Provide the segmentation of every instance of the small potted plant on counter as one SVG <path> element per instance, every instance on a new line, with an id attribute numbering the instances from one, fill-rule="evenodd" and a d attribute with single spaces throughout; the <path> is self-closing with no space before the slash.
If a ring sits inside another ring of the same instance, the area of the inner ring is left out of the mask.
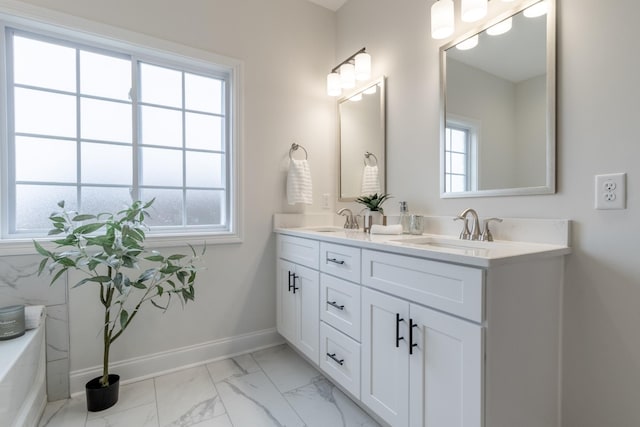
<path id="1" fill-rule="evenodd" d="M 364 219 L 363 224 L 364 232 L 370 232 L 371 225 L 378 224 L 386 225 L 386 218 L 382 206 L 384 201 L 392 197 L 390 194 L 382 193 L 376 193 L 369 195 L 365 195 L 358 197 L 355 201 L 360 204 L 364 205 L 363 214 Z"/>
<path id="2" fill-rule="evenodd" d="M 112 406 L 118 401 L 119 375 L 109 374 L 109 358 L 111 345 L 122 335 L 145 303 L 166 311 L 173 296 L 178 297 L 184 304 L 194 300 L 194 286 L 198 269 L 195 265 L 198 255 L 191 245 L 192 256 L 177 254 L 165 256 L 156 251 L 149 251 L 144 246 L 148 228 L 144 222 L 148 209 L 155 200 L 145 203 L 136 201 L 120 212 L 95 215 L 82 214 L 65 209 L 64 202 L 57 203 L 61 210 L 48 216 L 54 228 L 48 234 L 60 237 L 52 241 L 57 247 L 50 252 L 43 244 L 33 241 L 37 252 L 44 257 L 39 266 L 39 274 L 46 270 L 53 275 L 51 285 L 66 272 L 72 270 L 85 276 L 72 287 L 90 284 L 98 287 L 100 302 L 104 308 L 104 319 L 102 330 L 104 348 L 102 375 L 86 383 L 87 407 L 88 411 L 100 411 Z"/>

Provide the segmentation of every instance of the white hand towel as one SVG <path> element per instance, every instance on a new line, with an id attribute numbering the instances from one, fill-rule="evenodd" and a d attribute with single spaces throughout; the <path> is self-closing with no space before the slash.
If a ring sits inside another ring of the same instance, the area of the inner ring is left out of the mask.
<path id="1" fill-rule="evenodd" d="M 402 234 L 402 225 L 400 224 L 390 225 L 386 226 L 377 224 L 373 224 L 371 227 L 371 234 L 378 234 L 393 235 Z"/>
<path id="2" fill-rule="evenodd" d="M 379 173 L 377 165 L 370 166 L 369 164 L 364 166 L 362 181 L 361 191 L 361 195 L 368 195 L 382 192 L 380 189 L 379 178 Z"/>
<path id="3" fill-rule="evenodd" d="M 297 203 L 308 204 L 312 204 L 312 186 L 310 169 L 307 160 L 301 160 L 291 159 L 287 177 L 287 196 L 288 204 L 293 205 Z"/>
<path id="4" fill-rule="evenodd" d="M 44 320 L 46 313 L 46 307 L 42 305 L 35 305 L 31 306 L 26 306 L 24 311 L 25 317 L 25 330 L 35 329 L 39 327 Z"/>

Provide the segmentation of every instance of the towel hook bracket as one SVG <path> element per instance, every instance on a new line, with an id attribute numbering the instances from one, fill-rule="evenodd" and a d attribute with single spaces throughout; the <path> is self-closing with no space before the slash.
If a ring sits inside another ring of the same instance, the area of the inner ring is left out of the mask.
<path id="1" fill-rule="evenodd" d="M 364 159 L 363 161 L 365 166 L 367 165 L 367 161 L 368 159 L 371 163 L 371 158 L 372 156 L 375 161 L 375 163 L 374 163 L 370 166 L 377 166 L 378 164 L 378 160 L 376 156 L 372 153 L 368 151 L 364 153 Z"/>
<path id="2" fill-rule="evenodd" d="M 289 151 L 289 157 L 292 161 L 293 159 L 293 153 L 299 149 L 301 149 L 304 151 L 305 155 L 305 160 L 309 159 L 308 158 L 308 153 L 306 149 L 302 146 L 296 143 L 292 143 L 291 147 Z"/>

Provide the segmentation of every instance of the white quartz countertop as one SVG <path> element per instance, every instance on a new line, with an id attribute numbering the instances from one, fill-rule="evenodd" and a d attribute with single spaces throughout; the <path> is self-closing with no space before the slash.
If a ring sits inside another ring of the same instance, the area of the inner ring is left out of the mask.
<path id="1" fill-rule="evenodd" d="M 413 235 L 383 235 L 369 234 L 359 230 L 347 230 L 331 226 L 315 226 L 311 227 L 275 227 L 274 231 L 277 233 L 328 242 L 387 252 L 485 268 L 507 263 L 529 260 L 533 258 L 561 256 L 571 253 L 571 247 L 564 245 L 497 240 L 493 242 L 487 242 L 460 240 L 454 237 L 433 234 Z"/>

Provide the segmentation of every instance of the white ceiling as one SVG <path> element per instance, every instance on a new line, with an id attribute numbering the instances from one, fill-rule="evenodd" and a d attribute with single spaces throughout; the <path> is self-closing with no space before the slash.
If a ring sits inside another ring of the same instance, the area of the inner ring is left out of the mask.
<path id="1" fill-rule="evenodd" d="M 347 0 L 307 0 L 313 3 L 317 4 L 326 8 L 333 11 L 337 11 Z"/>

